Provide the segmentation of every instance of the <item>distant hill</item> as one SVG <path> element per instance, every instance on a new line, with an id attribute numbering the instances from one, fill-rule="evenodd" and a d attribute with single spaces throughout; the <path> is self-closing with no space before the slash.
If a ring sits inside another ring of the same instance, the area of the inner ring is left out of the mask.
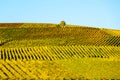
<path id="1" fill-rule="evenodd" d="M 41 27 L 57 27 L 57 24 L 43 23 L 0 23 L 0 28 L 27 28 L 30 27 L 28 28 Z"/>
<path id="2" fill-rule="evenodd" d="M 16 43 L 16 46 L 20 46 L 20 44 L 28 46 L 36 46 L 53 45 L 88 45 L 105 46 L 120 46 L 120 36 L 119 34 L 120 30 L 118 30 L 102 29 L 90 27 L 82 26 L 70 25 L 66 25 L 64 28 L 59 26 L 58 24 L 54 24 L 40 23 L 21 23 L 1 23 L 0 26 L 0 37 L 1 43 L 10 40 L 10 42 L 5 44 L 5 46 L 11 45 L 12 47 L 13 43 Z"/>

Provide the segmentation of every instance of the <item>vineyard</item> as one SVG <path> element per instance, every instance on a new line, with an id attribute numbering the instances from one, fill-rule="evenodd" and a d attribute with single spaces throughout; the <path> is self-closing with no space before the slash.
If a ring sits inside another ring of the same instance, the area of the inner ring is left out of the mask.
<path id="1" fill-rule="evenodd" d="M 0 23 L 0 79 L 16 79 L 24 79 L 24 80 L 28 79 L 38 80 L 45 79 L 56 80 L 54 79 L 61 80 L 68 79 L 88 80 L 86 79 L 95 80 L 93 79 L 97 80 L 104 79 L 102 80 L 111 79 L 120 79 L 120 68 L 119 70 L 120 62 L 120 39 L 119 30 L 111 30 L 95 28 L 83 26 L 71 25 L 66 25 L 65 27 L 61 27 L 57 24 L 47 24 L 43 23 L 39 24 L 31 23 Z"/>
<path id="2" fill-rule="evenodd" d="M 1 54 L 0 59 L 7 60 L 47 60 L 51 61 L 55 60 L 68 59 L 83 58 L 113 58 L 115 57 L 116 59 L 120 57 L 119 51 L 120 53 L 120 47 L 113 47 L 109 46 L 105 47 L 101 46 L 100 47 L 92 46 L 43 46 L 41 47 L 32 47 L 16 48 L 0 48 L 0 50 Z"/>
<path id="3" fill-rule="evenodd" d="M 46 28 L 4 28 L 0 29 L 0 38 L 1 42 L 5 42 L 7 43 L 2 46 L 3 47 L 7 47 L 5 46 L 13 47 L 17 47 L 15 46 L 19 47 L 20 46 L 21 48 L 21 44 L 28 47 L 35 46 L 41 46 L 50 45 L 54 46 L 58 45 L 56 46 L 73 45 L 87 45 L 104 46 L 120 46 L 120 36 L 117 36 L 111 35 L 97 28 L 78 27 L 67 27 L 63 28 L 55 27 L 48 27 Z"/>
<path id="4" fill-rule="evenodd" d="M 108 29 L 104 29 L 102 30 L 112 35 L 116 36 L 120 36 L 120 30 L 116 30 Z"/>

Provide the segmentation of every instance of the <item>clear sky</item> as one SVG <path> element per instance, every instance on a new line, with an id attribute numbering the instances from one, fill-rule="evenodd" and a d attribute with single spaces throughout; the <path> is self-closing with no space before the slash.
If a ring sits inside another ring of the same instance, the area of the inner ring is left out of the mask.
<path id="1" fill-rule="evenodd" d="M 90 26 L 94 27 L 105 28 L 120 29 L 120 0 L 1 0 L 0 3 L 0 23 L 11 22 L 22 22 L 47 23 L 58 23 L 62 20 L 66 21 L 67 24 L 72 24 Z"/>

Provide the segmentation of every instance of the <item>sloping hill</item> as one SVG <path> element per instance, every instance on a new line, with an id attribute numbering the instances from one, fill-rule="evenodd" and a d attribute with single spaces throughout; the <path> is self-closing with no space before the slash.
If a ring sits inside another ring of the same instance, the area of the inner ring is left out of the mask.
<path id="1" fill-rule="evenodd" d="M 29 28 L 42 27 L 54 27 L 59 26 L 57 24 L 43 23 L 0 23 L 0 28 Z"/>
<path id="2" fill-rule="evenodd" d="M 76 79 L 85 80 L 89 79 L 92 80 L 99 80 L 116 79 L 120 79 L 120 68 L 119 70 L 120 62 L 120 42 L 119 29 L 118 31 L 106 29 L 102 29 L 89 27 L 72 25 L 67 25 L 63 27 L 60 27 L 59 24 L 54 24 L 36 23 L 38 24 L 32 23 L 0 23 L 0 79 L 5 80 L 10 79 L 24 79 L 24 80 L 28 79 L 45 80 L 43 79 L 56 80 L 54 79 L 63 80 L 72 80 Z"/>
<path id="3" fill-rule="evenodd" d="M 57 28 L 57 23 L 55 27 L 54 27 L 50 27 L 53 26 L 49 24 L 45 24 L 46 27 L 43 27 L 43 25 L 43 24 L 36 24 L 37 25 L 41 26 L 42 25 L 42 27 L 35 27 L 34 28 L 35 24 L 31 25 L 33 24 L 25 24 L 29 28 L 24 27 L 19 27 L 21 26 L 15 28 L 1 28 L 0 31 L 0 38 L 1 42 L 7 41 L 9 40 L 12 42 L 4 45 L 6 46 L 13 45 L 12 43 L 17 43 L 14 45 L 18 46 L 16 45 L 21 46 L 19 44 L 25 45 L 30 47 L 31 46 L 36 46 L 53 45 L 88 45 L 105 46 L 120 46 L 120 36 L 115 36 L 108 33 L 100 29 L 96 28 L 87 27 L 83 27 L 79 26 L 79 27 L 67 25 L 68 26 L 64 28 L 58 27 Z M 33 43 L 38 43 L 36 44 L 31 44 Z M 25 25 L 23 24 L 21 25 L 22 26 Z M 49 25 L 51 26 L 49 27 L 48 25 Z M 29 44 L 30 41 L 30 46 Z M 32 25 L 32 27 L 30 26 Z M 31 41 L 32 39 L 32 43 Z M 54 26 L 55 24 L 53 25 Z"/>
<path id="4" fill-rule="evenodd" d="M 115 36 L 120 36 L 120 30 L 108 29 L 101 29 L 106 32 L 107 32 L 107 33 L 112 35 Z"/>

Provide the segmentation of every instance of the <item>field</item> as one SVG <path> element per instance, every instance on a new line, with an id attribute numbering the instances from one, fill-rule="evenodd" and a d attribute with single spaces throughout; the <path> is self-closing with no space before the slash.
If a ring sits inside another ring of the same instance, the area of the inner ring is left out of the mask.
<path id="1" fill-rule="evenodd" d="M 72 79 L 85 80 L 99 80 L 116 79 L 120 79 L 120 67 L 119 69 L 120 63 L 120 30 L 101 29 L 97 28 L 83 26 L 73 25 L 67 25 L 64 27 L 60 27 L 59 24 L 35 23 L 0 23 L 0 79 L 16 79 L 24 79 L 24 80 L 28 79 L 38 80 L 45 79 L 56 80 L 54 79 L 60 80 L 64 80 L 64 79 L 68 80 Z"/>

